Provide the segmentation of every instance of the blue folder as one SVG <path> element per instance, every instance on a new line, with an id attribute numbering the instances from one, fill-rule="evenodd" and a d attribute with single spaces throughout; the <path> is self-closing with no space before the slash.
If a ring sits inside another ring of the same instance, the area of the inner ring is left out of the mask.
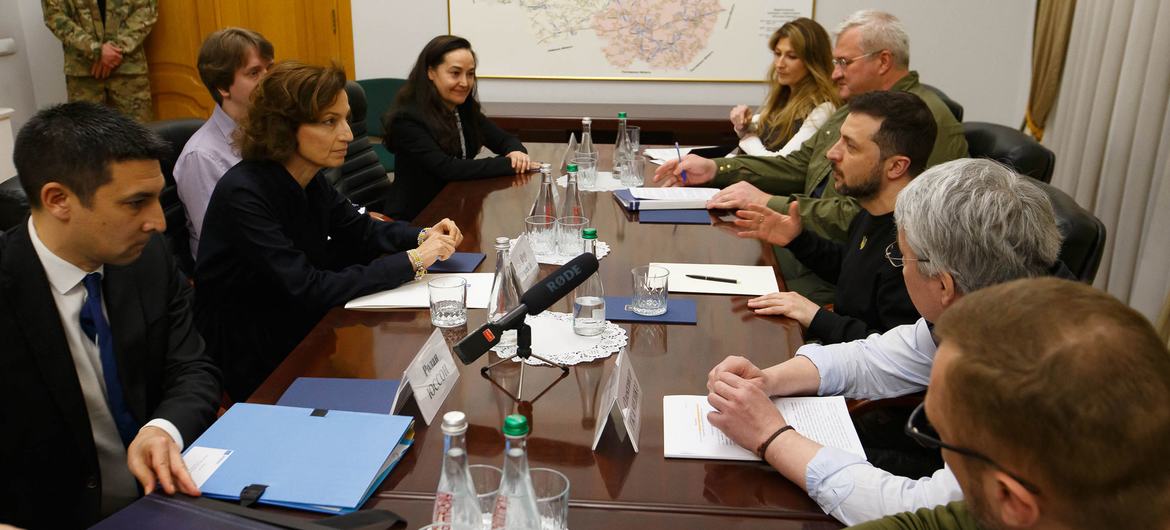
<path id="1" fill-rule="evenodd" d="M 399 384 L 399 380 L 298 377 L 275 404 L 281 406 L 361 412 L 380 414 L 393 414 L 391 408 Z"/>
<path id="2" fill-rule="evenodd" d="M 631 297 L 615 296 L 606 296 L 606 319 L 615 322 L 641 322 L 671 324 L 697 324 L 697 309 L 695 301 L 686 299 L 674 298 L 669 298 L 666 313 L 656 316 L 645 316 L 624 310 L 625 306 L 630 303 Z"/>
<path id="3" fill-rule="evenodd" d="M 243 490 L 250 485 L 264 485 L 265 489 L 258 502 L 267 504 L 327 513 L 348 513 L 356 510 L 365 502 L 402 456 L 413 440 L 412 418 L 392 415 L 255 404 L 236 403 L 186 450 L 198 447 L 231 450 L 230 454 L 200 488 L 204 496 L 238 501 Z"/>
<path id="4" fill-rule="evenodd" d="M 467 273 L 474 272 L 485 258 L 485 254 L 473 252 L 456 252 L 445 261 L 437 261 L 426 270 L 432 273 Z"/>
<path id="5" fill-rule="evenodd" d="M 650 224 L 691 224 L 712 225 L 711 218 L 707 210 L 698 210 L 690 209 L 688 210 L 643 210 L 639 212 L 639 222 Z"/>

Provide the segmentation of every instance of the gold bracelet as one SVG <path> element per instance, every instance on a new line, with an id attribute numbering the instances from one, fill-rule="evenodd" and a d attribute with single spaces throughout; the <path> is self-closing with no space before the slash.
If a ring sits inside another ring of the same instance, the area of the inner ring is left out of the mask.
<path id="1" fill-rule="evenodd" d="M 422 278 L 426 275 L 427 271 L 426 267 L 417 249 L 411 249 L 406 252 L 415 273 L 414 279 L 417 280 Z"/>
<path id="2" fill-rule="evenodd" d="M 430 228 L 423 228 L 419 233 L 417 239 L 417 245 L 422 245 L 425 240 Z"/>

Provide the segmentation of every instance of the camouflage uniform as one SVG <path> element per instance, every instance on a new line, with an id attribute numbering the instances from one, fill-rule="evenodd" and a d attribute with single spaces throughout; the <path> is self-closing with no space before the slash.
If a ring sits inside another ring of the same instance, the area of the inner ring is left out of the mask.
<path id="1" fill-rule="evenodd" d="M 69 101 L 84 100 L 107 104 L 143 122 L 151 120 L 153 115 L 150 86 L 147 74 L 147 64 L 143 43 L 157 20 L 157 0 L 107 0 L 104 22 L 96 0 L 42 0 L 45 25 L 62 42 L 64 51 L 64 72 L 66 76 L 68 97 Z M 122 62 L 107 78 L 99 80 L 91 75 L 91 66 L 100 59 L 102 43 L 111 43 L 121 49 L 123 54 Z"/>

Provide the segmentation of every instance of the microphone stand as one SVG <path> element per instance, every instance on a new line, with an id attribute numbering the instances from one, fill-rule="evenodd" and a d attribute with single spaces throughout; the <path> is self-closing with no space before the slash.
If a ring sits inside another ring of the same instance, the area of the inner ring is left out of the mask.
<path id="1" fill-rule="evenodd" d="M 506 394 L 518 403 L 526 403 L 519 396 L 523 394 L 523 383 L 525 360 L 534 358 L 548 365 L 560 368 L 562 372 L 560 376 L 539 393 L 532 401 L 536 400 L 562 379 L 566 378 L 570 370 L 568 366 L 548 359 L 533 353 L 531 347 L 531 327 L 523 321 L 517 329 L 517 350 L 515 354 L 490 363 L 481 369 L 481 376 L 486 378 L 498 387 L 503 388 L 490 374 L 491 369 L 505 362 L 510 362 L 517 357 L 521 359 L 521 376 L 516 396 L 505 390 Z"/>

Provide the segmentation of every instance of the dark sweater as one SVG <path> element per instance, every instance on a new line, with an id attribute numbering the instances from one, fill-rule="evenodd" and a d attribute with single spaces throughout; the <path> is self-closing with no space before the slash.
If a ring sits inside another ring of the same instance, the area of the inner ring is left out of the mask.
<path id="1" fill-rule="evenodd" d="M 837 285 L 834 311 L 819 309 L 808 328 L 810 336 L 829 344 L 861 339 L 872 333 L 880 333 L 902 324 L 910 324 L 920 318 L 906 290 L 901 270 L 892 266 L 886 258 L 884 252 L 887 246 L 896 240 L 896 227 L 892 213 L 874 217 L 863 209 L 851 222 L 848 231 L 848 242 L 843 244 L 822 238 L 810 230 L 805 230 L 787 246 L 799 260 L 823 279 Z"/>
<path id="2" fill-rule="evenodd" d="M 503 156 L 512 151 L 527 152 L 518 139 L 502 130 L 481 113 L 473 116 L 465 103 L 457 108 L 462 125 L 466 151 L 465 155 L 457 149 L 453 154 L 444 150 L 418 109 L 406 107 L 397 110 L 387 131 L 386 146 L 395 156 L 394 186 L 384 213 L 398 220 L 411 220 L 433 200 L 449 181 L 453 181 L 502 176 L 515 174 L 510 160 Z M 480 159 L 475 158 L 483 146 L 500 156 Z"/>
<path id="3" fill-rule="evenodd" d="M 330 309 L 358 296 L 392 288 L 414 278 L 413 268 L 404 250 L 416 247 L 419 229 L 404 223 L 382 223 L 362 214 L 329 184 L 320 172 L 303 190 L 280 163 L 266 161 L 242 161 L 227 172 L 214 189 L 206 213 L 195 271 L 196 295 L 196 323 L 207 343 L 207 348 L 223 369 L 226 389 L 234 400 L 245 400 Z"/>

